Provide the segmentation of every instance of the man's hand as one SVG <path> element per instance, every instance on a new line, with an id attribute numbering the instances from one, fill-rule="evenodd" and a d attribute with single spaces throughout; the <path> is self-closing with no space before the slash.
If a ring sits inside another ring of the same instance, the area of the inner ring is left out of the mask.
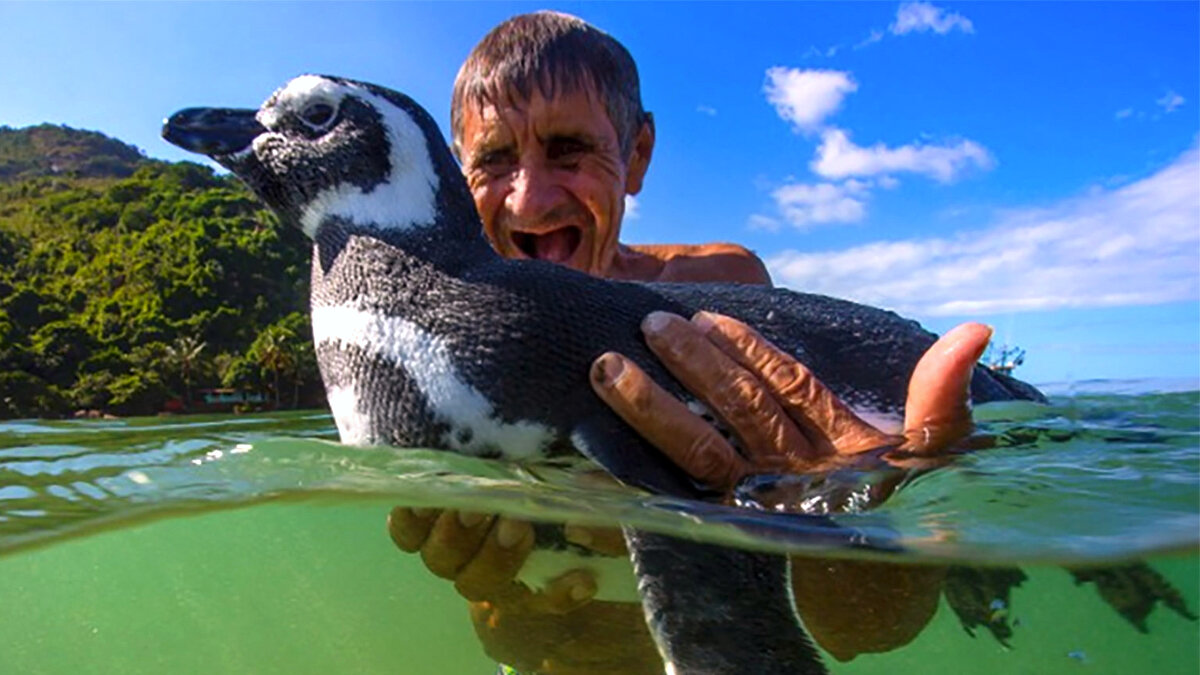
<path id="1" fill-rule="evenodd" d="M 661 673 L 662 663 L 646 629 L 640 604 L 592 601 L 597 589 L 592 575 L 584 570 L 572 570 L 551 581 L 545 588 L 534 592 L 516 579 L 534 544 L 534 530 L 529 523 L 500 516 L 489 516 L 459 511 L 395 507 L 388 516 L 388 532 L 399 549 L 419 554 L 427 568 L 436 575 L 453 581 L 459 594 L 470 601 L 470 617 L 486 654 L 523 672 L 614 674 Z M 563 532 L 567 540 L 606 556 L 626 556 L 620 530 L 566 525 Z"/>
<path id="2" fill-rule="evenodd" d="M 648 316 L 642 326 L 648 345 L 670 371 L 734 431 L 746 455 L 739 454 L 714 427 L 661 388 L 627 358 L 615 353 L 604 354 L 593 364 L 592 383 L 597 394 L 643 436 L 693 476 L 727 492 L 745 475 L 761 472 L 813 472 L 852 462 L 855 454 L 891 444 L 911 455 L 935 455 L 964 438 L 972 429 L 968 391 L 973 367 L 990 339 L 991 329 L 978 323 L 962 324 L 942 337 L 923 355 L 910 379 L 902 437 L 890 435 L 859 418 L 818 381 L 809 370 L 747 326 L 727 317 L 699 312 L 690 322 L 674 315 L 658 313 Z M 911 641 L 926 625 L 936 609 L 945 569 L 937 567 L 902 566 L 879 562 L 827 560 L 792 557 L 793 597 L 806 627 L 820 645 L 842 662 L 863 653 L 888 651 Z"/>
<path id="3" fill-rule="evenodd" d="M 818 471 L 844 464 L 849 456 L 891 444 L 914 455 L 936 454 L 971 432 L 968 390 L 973 366 L 990 338 L 991 329 L 978 323 L 963 324 L 946 334 L 925 353 L 910 379 L 903 437 L 885 433 L 859 418 L 816 379 L 808 369 L 746 325 L 728 317 L 702 312 L 689 321 L 675 315 L 657 312 L 648 316 L 642 326 L 648 345 L 670 371 L 732 429 L 746 455 L 738 454 L 713 426 L 653 382 L 641 369 L 622 355 L 611 352 L 600 356 L 592 366 L 593 389 L 616 413 L 687 472 L 718 490 L 728 490 L 749 473 Z"/>
<path id="4" fill-rule="evenodd" d="M 603 354 L 593 366 L 592 381 L 598 395 L 632 426 L 696 478 L 725 491 L 750 472 L 810 472 L 839 464 L 856 454 L 893 443 L 914 454 L 934 454 L 971 431 L 967 392 L 971 369 L 990 337 L 990 328 L 968 323 L 947 334 L 927 352 L 911 377 L 903 438 L 873 428 L 848 409 L 803 367 L 745 325 L 722 316 L 700 314 L 690 322 L 674 315 L 654 314 L 642 325 L 649 345 L 671 371 L 735 431 L 749 456 L 739 455 L 711 425 L 651 381 L 641 370 L 619 354 Z M 471 601 L 472 620 L 488 655 L 524 670 L 554 672 L 654 672 L 662 668 L 637 605 L 591 601 L 596 587 L 591 575 L 581 570 L 569 572 L 537 592 L 515 580 L 535 541 L 530 524 L 501 517 L 445 511 L 396 508 L 389 517 L 388 530 L 399 549 L 420 553 L 429 570 L 454 582 L 459 594 Z M 898 590 L 903 597 L 891 597 L 876 585 L 876 597 L 891 622 L 911 625 L 903 639 L 865 629 L 836 644 L 839 658 L 890 648 L 910 639 L 926 621 L 924 596 L 936 597 L 937 584 L 926 582 Z M 618 532 L 567 526 L 567 539 L 610 555 L 621 555 Z M 825 624 L 837 625 L 838 618 L 814 594 L 798 589 L 812 606 L 805 619 L 815 629 Z M 619 640 L 603 639 L 604 633 L 620 636 Z M 823 578 L 811 571 L 805 578 Z"/>

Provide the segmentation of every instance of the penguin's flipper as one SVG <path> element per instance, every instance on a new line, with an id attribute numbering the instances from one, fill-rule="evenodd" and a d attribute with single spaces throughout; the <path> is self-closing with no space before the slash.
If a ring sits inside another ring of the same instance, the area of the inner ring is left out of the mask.
<path id="1" fill-rule="evenodd" d="M 644 489 L 655 494 L 696 499 L 706 496 L 705 490 L 681 469 L 638 435 L 612 412 L 607 410 L 576 423 L 570 434 L 571 443 L 581 454 L 595 462 L 622 483 Z"/>
<path id="2" fill-rule="evenodd" d="M 794 607 L 786 557 L 699 543 L 629 528 L 623 528 L 649 627 L 663 657 L 667 673 L 682 675 L 742 675 L 749 673 L 768 675 L 815 675 L 828 673 L 811 639 L 801 626 Z"/>

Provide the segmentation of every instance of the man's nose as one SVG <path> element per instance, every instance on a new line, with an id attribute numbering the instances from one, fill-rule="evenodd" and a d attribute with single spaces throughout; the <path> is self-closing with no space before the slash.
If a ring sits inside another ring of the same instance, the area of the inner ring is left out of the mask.
<path id="1" fill-rule="evenodd" d="M 529 222 L 536 220 L 557 206 L 562 198 L 562 192 L 549 171 L 536 163 L 523 163 L 518 169 L 511 184 L 511 190 L 506 197 L 506 207 L 510 214 L 523 221 Z"/>

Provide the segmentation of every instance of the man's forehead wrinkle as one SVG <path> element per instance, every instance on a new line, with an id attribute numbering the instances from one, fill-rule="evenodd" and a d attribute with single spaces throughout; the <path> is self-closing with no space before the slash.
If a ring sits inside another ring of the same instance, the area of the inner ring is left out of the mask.
<path id="1" fill-rule="evenodd" d="M 555 140 L 575 139 L 596 147 L 616 146 L 618 141 L 602 107 L 597 105 L 592 97 L 585 97 L 589 104 L 603 116 L 608 128 L 595 128 L 596 116 L 580 115 L 577 108 L 562 109 L 550 102 L 544 102 L 538 107 L 539 113 L 532 113 L 533 102 L 512 104 L 503 108 L 488 104 L 484 104 L 475 110 L 475 117 L 478 123 L 472 138 L 464 139 L 474 146 L 475 154 L 500 150 L 523 144 L 518 140 L 528 134 L 540 145 L 544 146 Z"/>
<path id="2" fill-rule="evenodd" d="M 555 67 L 541 67 L 527 72 L 509 72 L 517 69 L 502 69 L 483 79 L 474 87 L 470 87 L 464 96 L 465 101 L 476 106 L 477 112 L 485 107 L 502 105 L 520 110 L 528 107 L 536 88 L 538 94 L 548 101 L 582 92 L 590 99 L 599 95 L 591 77 L 584 71 L 559 65 Z"/>

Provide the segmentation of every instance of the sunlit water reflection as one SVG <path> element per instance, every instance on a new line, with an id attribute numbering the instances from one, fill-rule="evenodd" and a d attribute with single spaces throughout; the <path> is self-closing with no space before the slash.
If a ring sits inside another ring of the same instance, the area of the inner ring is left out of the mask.
<path id="1" fill-rule="evenodd" d="M 948 467 L 909 479 L 882 507 L 834 519 L 870 547 L 853 546 L 811 519 L 675 501 L 581 478 L 576 466 L 515 466 L 425 450 L 357 449 L 338 446 L 329 416 L 316 413 L 91 421 L 21 421 L 0 423 L 0 606 L 0 654 L 19 672 L 489 672 L 490 662 L 480 651 L 461 603 L 450 585 L 425 573 L 417 558 L 395 551 L 382 526 L 392 505 L 451 507 L 519 516 L 545 522 L 620 523 L 722 544 L 826 558 L 866 557 L 910 564 L 1024 568 L 1030 576 L 1011 599 L 1012 651 L 981 630 L 972 641 L 946 606 L 910 647 L 842 665 L 828 658 L 834 672 L 906 671 L 1051 672 L 1082 665 L 1103 673 L 1148 668 L 1187 674 L 1198 670 L 1196 625 L 1160 605 L 1151 613 L 1148 636 L 1137 632 L 1087 586 L 1076 587 L 1061 567 L 1118 565 L 1145 558 L 1178 588 L 1191 610 L 1197 609 L 1197 544 L 1200 539 L 1200 393 L 1058 396 L 1049 407 L 1012 402 L 979 407 L 975 419 L 999 440 L 997 448 L 960 457 Z"/>

